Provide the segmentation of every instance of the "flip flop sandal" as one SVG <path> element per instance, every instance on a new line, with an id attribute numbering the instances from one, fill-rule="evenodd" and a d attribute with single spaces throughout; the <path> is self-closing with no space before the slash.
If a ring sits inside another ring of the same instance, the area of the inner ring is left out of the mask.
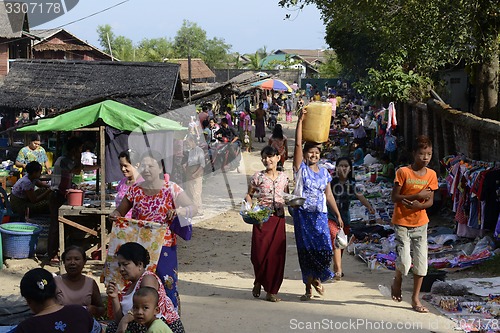
<path id="1" fill-rule="evenodd" d="M 342 272 L 335 272 L 334 275 L 334 279 L 338 281 L 342 280 L 343 276 L 344 278 L 344 273 Z"/>
<path id="2" fill-rule="evenodd" d="M 308 301 L 312 299 L 312 294 L 305 294 L 301 296 L 300 299 L 302 301 Z"/>
<path id="3" fill-rule="evenodd" d="M 282 299 L 278 298 L 276 294 L 269 294 L 266 296 L 266 300 L 270 302 L 280 302 L 281 300 Z"/>
<path id="4" fill-rule="evenodd" d="M 318 284 L 318 285 L 313 284 L 313 286 L 315 290 L 319 295 L 323 296 L 325 291 L 324 286 L 319 283 Z"/>
<path id="5" fill-rule="evenodd" d="M 419 313 L 429 313 L 429 311 L 425 306 L 421 305 L 412 305 L 413 310 Z"/>
<path id="6" fill-rule="evenodd" d="M 252 293 L 253 297 L 258 298 L 260 297 L 261 289 L 261 285 L 259 284 L 254 284 L 254 286 L 252 290 Z"/>

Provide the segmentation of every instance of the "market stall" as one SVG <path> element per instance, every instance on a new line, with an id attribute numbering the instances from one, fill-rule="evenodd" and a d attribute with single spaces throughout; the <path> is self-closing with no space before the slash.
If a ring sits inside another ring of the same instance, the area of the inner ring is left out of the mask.
<path id="1" fill-rule="evenodd" d="M 174 121 L 139 110 L 111 100 L 107 100 L 102 102 L 70 111 L 51 118 L 40 119 L 36 125 L 26 126 L 16 130 L 20 132 L 77 131 L 93 131 L 99 133 L 99 158 L 101 162 L 96 187 L 100 195 L 100 203 L 97 208 L 62 206 L 59 211 L 60 233 L 60 246 L 64 248 L 64 225 L 68 225 L 100 238 L 101 263 L 105 257 L 107 239 L 106 228 L 106 217 L 113 209 L 106 206 L 106 181 L 114 181 L 117 173 L 121 174 L 117 160 L 119 152 L 132 147 L 138 151 L 149 149 L 157 150 L 165 156 L 172 155 L 174 132 L 183 131 L 187 129 Z M 100 223 L 95 226 L 98 231 L 93 230 L 67 218 L 67 216 L 94 216 L 99 218 Z M 96 245 L 87 251 L 89 253 L 100 246 Z"/>

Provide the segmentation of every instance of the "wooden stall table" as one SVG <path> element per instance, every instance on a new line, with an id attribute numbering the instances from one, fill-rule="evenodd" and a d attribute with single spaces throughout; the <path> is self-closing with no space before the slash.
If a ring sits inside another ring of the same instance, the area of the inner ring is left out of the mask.
<path id="1" fill-rule="evenodd" d="M 59 243 L 60 249 L 65 250 L 65 225 L 68 225 L 96 237 L 100 237 L 100 243 L 101 251 L 100 249 L 101 259 L 99 260 L 88 260 L 87 263 L 92 264 L 104 264 L 106 256 L 106 246 L 108 241 L 108 237 L 106 229 L 106 218 L 116 207 L 106 207 L 103 209 L 100 207 L 93 208 L 81 206 L 62 205 L 59 209 L 58 219 L 59 223 Z M 71 220 L 70 217 L 77 217 L 86 217 L 99 216 L 100 222 L 100 230 L 95 230 Z M 96 244 L 86 251 L 87 257 L 89 257 L 92 252 L 98 249 L 99 244 Z M 59 269 L 63 270 L 65 267 L 61 264 Z"/>

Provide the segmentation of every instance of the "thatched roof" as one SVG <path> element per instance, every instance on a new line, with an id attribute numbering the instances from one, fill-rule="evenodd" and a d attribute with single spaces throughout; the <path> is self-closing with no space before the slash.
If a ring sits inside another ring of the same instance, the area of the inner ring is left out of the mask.
<path id="1" fill-rule="evenodd" d="M 107 54 L 96 47 L 81 39 L 64 29 L 36 29 L 29 32 L 38 39 L 33 42 L 33 50 L 41 52 L 46 51 L 91 51 L 103 60 L 112 60 L 111 55 Z"/>
<path id="2" fill-rule="evenodd" d="M 215 74 L 210 69 L 204 62 L 202 59 L 195 58 L 191 60 L 191 79 L 193 80 L 200 79 L 215 78 Z M 181 65 L 180 73 L 182 81 L 186 82 L 189 80 L 188 65 L 188 59 L 169 59 L 170 62 L 177 63 Z"/>
<path id="3" fill-rule="evenodd" d="M 258 89 L 259 88 L 251 85 L 251 84 L 258 81 L 271 77 L 270 75 L 260 72 L 250 71 L 246 70 L 246 71 L 234 77 L 226 82 L 221 84 L 217 84 L 213 85 L 212 89 L 198 93 L 192 96 L 191 100 L 199 102 L 199 100 L 203 99 L 209 96 L 233 94 L 239 95 L 252 90 Z"/>
<path id="4" fill-rule="evenodd" d="M 20 109 L 35 110 L 41 108 L 54 108 L 58 112 L 93 103 L 106 99 L 111 99 L 140 109 L 155 114 L 161 114 L 183 103 L 182 90 L 179 78 L 179 65 L 162 63 L 140 63 L 97 61 L 30 60 L 17 60 L 11 63 L 10 71 L 0 89 L 0 108 L 20 110 Z"/>
<path id="5" fill-rule="evenodd" d="M 0 5 L 0 38 L 19 38 L 23 36 L 23 32 L 29 32 L 28 18 L 27 14 L 20 12 L 15 14 L 15 10 L 8 14 L 7 13 L 6 4 L 2 2 Z M 10 3 L 15 4 L 15 2 L 8 1 Z"/>
<path id="6" fill-rule="evenodd" d="M 34 46 L 33 49 L 36 51 L 91 51 L 92 49 L 91 47 L 82 45 L 68 44 L 59 44 L 47 43 L 45 44 L 39 44 Z"/>

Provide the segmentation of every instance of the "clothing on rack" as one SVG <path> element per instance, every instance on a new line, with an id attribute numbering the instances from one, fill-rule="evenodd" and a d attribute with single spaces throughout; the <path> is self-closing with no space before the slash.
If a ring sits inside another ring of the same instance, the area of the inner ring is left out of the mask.
<path id="1" fill-rule="evenodd" d="M 493 230 L 500 229 L 499 223 L 500 209 L 500 163 L 471 160 L 461 155 L 455 156 L 447 156 L 440 161 L 447 169 L 448 174 L 446 180 L 448 191 L 452 197 L 453 207 L 453 212 L 455 212 L 455 219 L 458 224 L 457 232 L 457 236 L 472 238 L 483 235 L 485 230 Z"/>

